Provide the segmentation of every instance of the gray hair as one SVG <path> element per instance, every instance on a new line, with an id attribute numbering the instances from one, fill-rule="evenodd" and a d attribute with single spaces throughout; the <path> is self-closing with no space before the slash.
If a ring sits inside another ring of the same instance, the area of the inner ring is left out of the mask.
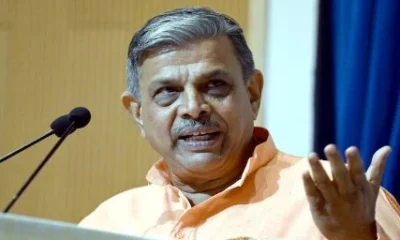
<path id="1" fill-rule="evenodd" d="M 144 61 L 148 54 L 169 49 L 178 47 L 195 40 L 220 36 L 227 36 L 232 43 L 237 57 L 242 69 L 243 78 L 246 84 L 254 72 L 254 62 L 253 57 L 244 37 L 242 27 L 228 16 L 203 7 L 197 7 L 195 8 L 181 8 L 170 11 L 154 17 L 147 22 L 139 31 L 135 33 L 130 43 L 128 51 L 127 68 L 127 80 L 128 90 L 139 102 L 141 98 L 139 87 L 139 67 Z"/>

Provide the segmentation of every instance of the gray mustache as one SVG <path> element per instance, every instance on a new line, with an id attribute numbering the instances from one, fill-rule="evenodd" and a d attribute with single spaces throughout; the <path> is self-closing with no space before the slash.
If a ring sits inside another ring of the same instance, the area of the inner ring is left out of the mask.
<path id="1" fill-rule="evenodd" d="M 189 119 L 182 119 L 179 123 L 175 124 L 172 129 L 172 136 L 177 137 L 181 135 L 182 133 L 188 129 L 190 129 L 200 127 L 215 127 L 220 128 L 220 124 L 218 122 L 211 119 L 201 119 L 197 120 Z"/>

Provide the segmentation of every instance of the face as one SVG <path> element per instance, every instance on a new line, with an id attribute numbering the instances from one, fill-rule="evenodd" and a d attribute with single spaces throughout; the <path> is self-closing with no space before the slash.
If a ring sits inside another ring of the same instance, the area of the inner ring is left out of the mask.
<path id="1" fill-rule="evenodd" d="M 140 89 L 142 98 L 140 103 L 128 94 L 123 97 L 125 106 L 129 109 L 140 128 L 143 136 L 149 141 L 153 148 L 163 156 L 172 172 L 176 175 L 182 177 L 186 175 L 199 176 L 206 174 L 222 174 L 230 169 L 240 161 L 241 154 L 248 146 L 252 137 L 254 119 L 257 115 L 262 85 L 262 75 L 257 70 L 247 85 L 244 80 L 241 67 L 236 57 L 231 43 L 227 37 L 217 37 L 192 43 L 171 51 L 151 55 L 145 60 L 140 68 Z"/>

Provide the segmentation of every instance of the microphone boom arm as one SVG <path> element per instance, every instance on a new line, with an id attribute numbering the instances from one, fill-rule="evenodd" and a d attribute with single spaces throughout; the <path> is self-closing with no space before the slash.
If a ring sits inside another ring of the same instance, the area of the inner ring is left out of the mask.
<path id="1" fill-rule="evenodd" d="M 31 175 L 21 188 L 16 194 L 3 211 L 3 213 L 7 213 L 13 206 L 26 189 L 32 181 L 44 166 L 59 147 L 69 134 L 75 130 L 75 121 L 72 121 L 66 130 L 61 137 L 47 155 L 42 161 L 40 164 Z M 50 130 L 50 132 L 46 134 L 52 133 L 49 135 L 53 134 L 53 130 Z"/>
<path id="2" fill-rule="evenodd" d="M 41 141 L 54 134 L 54 130 L 49 130 L 48 132 L 37 139 L 31 142 L 24 145 L 12 152 L 0 158 L 0 163 L 5 161 L 10 158 L 19 153 Z"/>

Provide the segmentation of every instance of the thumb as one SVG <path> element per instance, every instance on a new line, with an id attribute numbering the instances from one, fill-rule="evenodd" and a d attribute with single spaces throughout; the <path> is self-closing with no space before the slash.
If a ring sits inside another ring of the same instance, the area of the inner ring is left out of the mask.
<path id="1" fill-rule="evenodd" d="M 388 156 L 391 152 L 391 148 L 388 146 L 384 146 L 375 152 L 373 156 L 371 164 L 366 173 L 367 180 L 374 186 L 375 190 L 379 190 L 383 176 L 383 174 Z"/>

